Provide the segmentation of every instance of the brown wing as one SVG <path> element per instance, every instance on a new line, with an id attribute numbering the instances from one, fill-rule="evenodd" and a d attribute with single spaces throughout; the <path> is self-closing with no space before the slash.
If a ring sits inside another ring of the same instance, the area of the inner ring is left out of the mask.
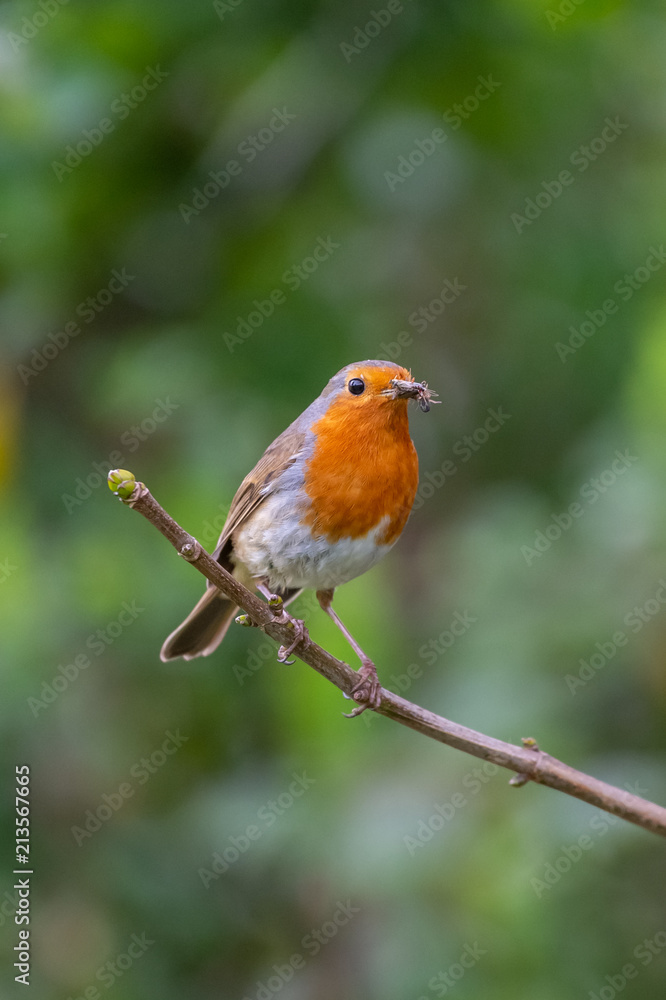
<path id="1" fill-rule="evenodd" d="M 272 491 L 275 482 L 283 472 L 295 461 L 302 449 L 305 437 L 300 420 L 290 425 L 267 449 L 255 466 L 242 482 L 233 499 L 213 557 L 224 565 L 228 562 L 228 554 L 225 550 L 230 544 L 232 534 L 257 508 Z"/>
<path id="2" fill-rule="evenodd" d="M 304 413 L 272 443 L 254 468 L 243 481 L 233 500 L 216 549 L 212 556 L 233 575 L 235 567 L 231 558 L 233 533 L 270 494 L 279 475 L 294 462 L 303 448 L 305 433 L 301 428 L 309 426 L 310 422 Z M 163 661 L 183 657 L 188 660 L 198 656 L 210 654 L 220 644 L 237 610 L 235 606 L 208 582 L 206 591 L 191 613 L 165 641 L 160 654 Z M 279 591 L 286 605 L 298 596 L 300 589 L 289 588 Z"/>

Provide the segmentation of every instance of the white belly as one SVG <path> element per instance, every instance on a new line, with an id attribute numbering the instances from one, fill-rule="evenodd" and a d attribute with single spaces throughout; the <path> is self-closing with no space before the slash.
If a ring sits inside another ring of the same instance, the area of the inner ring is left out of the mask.
<path id="1" fill-rule="evenodd" d="M 258 578 L 266 578 L 271 589 L 288 588 L 333 589 L 366 572 L 388 552 L 392 546 L 375 542 L 386 528 L 387 518 L 365 536 L 357 538 L 344 538 L 332 543 L 321 537 L 314 537 L 309 526 L 298 523 L 303 514 L 294 512 L 292 504 L 285 505 L 278 493 L 266 499 L 234 536 L 234 558 L 246 566 L 251 576 Z"/>

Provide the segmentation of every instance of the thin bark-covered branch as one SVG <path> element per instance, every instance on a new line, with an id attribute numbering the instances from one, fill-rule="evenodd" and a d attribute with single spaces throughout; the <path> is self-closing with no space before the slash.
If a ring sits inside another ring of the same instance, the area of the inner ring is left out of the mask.
<path id="1" fill-rule="evenodd" d="M 435 740 L 515 772 L 511 784 L 520 785 L 530 781 L 556 789 L 658 834 L 666 837 L 666 808 L 580 772 L 538 749 L 534 740 L 523 740 L 523 746 L 513 745 L 487 736 L 453 722 L 382 688 L 378 713 Z M 180 527 L 159 504 L 145 486 L 124 470 L 109 472 L 109 485 L 123 502 L 147 518 L 195 568 L 245 612 L 250 623 L 261 628 L 265 633 L 280 644 L 289 645 L 294 639 L 293 626 L 282 609 L 275 610 L 242 585 L 205 551 L 197 541 Z M 357 673 L 311 640 L 306 633 L 292 653 L 348 695 L 357 679 Z"/>

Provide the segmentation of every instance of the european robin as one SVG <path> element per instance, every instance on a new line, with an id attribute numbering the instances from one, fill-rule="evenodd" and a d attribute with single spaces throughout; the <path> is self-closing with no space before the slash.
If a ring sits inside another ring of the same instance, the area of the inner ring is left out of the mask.
<path id="1" fill-rule="evenodd" d="M 407 403 L 417 398 L 422 410 L 428 411 L 432 394 L 425 383 L 413 381 L 409 370 L 390 362 L 370 360 L 348 365 L 331 378 L 319 397 L 273 442 L 241 484 L 233 500 L 213 557 L 246 586 L 255 586 L 266 598 L 278 597 L 287 605 L 305 588 L 315 589 L 319 604 L 340 629 L 361 661 L 358 681 L 351 693 L 358 706 L 352 714 L 380 705 L 380 686 L 375 666 L 343 624 L 331 605 L 335 588 L 368 571 L 392 548 L 406 524 L 418 486 L 418 459 L 409 431 Z M 238 608 L 209 583 L 204 595 L 181 625 L 166 640 L 160 653 L 163 661 L 181 657 L 188 659 L 212 653 L 221 642 Z M 296 638 L 289 648 L 281 647 L 278 658 L 284 662 L 303 637 L 303 624 L 293 619 Z"/>

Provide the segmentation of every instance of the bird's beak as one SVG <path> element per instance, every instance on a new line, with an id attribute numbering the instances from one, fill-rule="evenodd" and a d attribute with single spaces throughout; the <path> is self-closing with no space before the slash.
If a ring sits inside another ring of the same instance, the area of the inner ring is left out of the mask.
<path id="1" fill-rule="evenodd" d="M 392 379 L 389 384 L 393 390 L 392 395 L 394 399 L 410 398 L 414 398 L 418 399 L 420 407 L 424 412 L 428 412 L 431 402 L 439 402 L 431 399 L 432 395 L 438 395 L 428 388 L 427 383 L 397 379 Z"/>

